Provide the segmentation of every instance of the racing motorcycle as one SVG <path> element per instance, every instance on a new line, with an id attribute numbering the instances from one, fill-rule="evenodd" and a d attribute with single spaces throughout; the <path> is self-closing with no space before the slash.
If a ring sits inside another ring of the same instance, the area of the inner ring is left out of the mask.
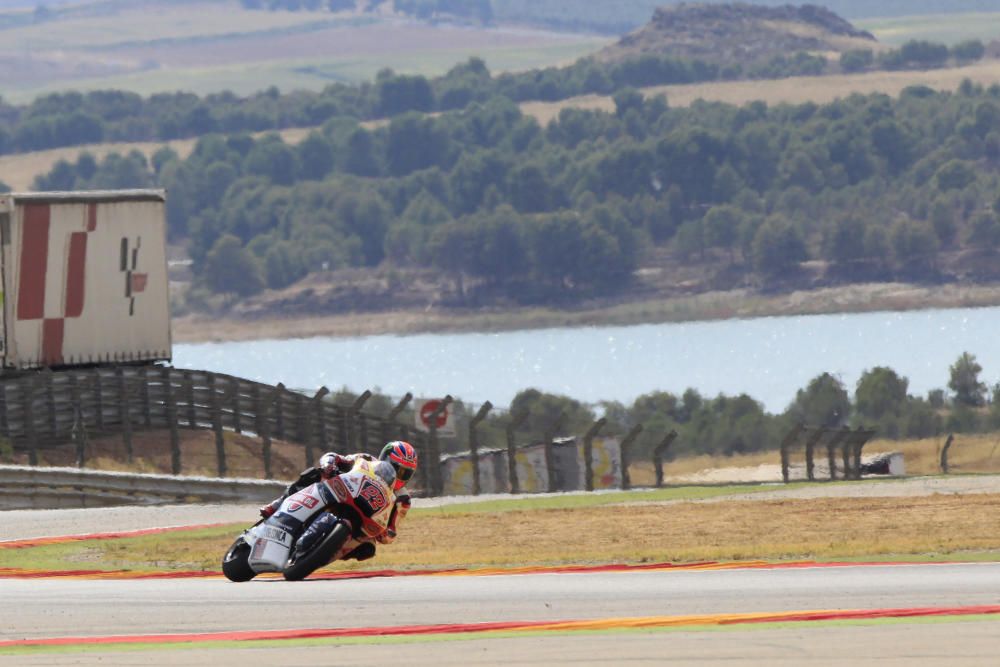
<path id="1" fill-rule="evenodd" d="M 235 582 L 249 581 L 259 574 L 267 572 L 279 572 L 289 581 L 301 580 L 332 561 L 342 559 L 364 541 L 371 541 L 386 531 L 395 501 L 394 491 L 395 469 L 386 461 L 370 461 L 358 458 L 350 471 L 313 484 L 286 498 L 271 517 L 252 526 L 236 539 L 223 558 L 222 569 L 227 578 Z"/>

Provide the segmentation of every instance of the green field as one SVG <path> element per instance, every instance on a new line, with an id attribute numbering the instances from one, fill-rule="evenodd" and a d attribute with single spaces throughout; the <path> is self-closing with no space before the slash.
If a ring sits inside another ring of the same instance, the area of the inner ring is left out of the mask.
<path id="1" fill-rule="evenodd" d="M 492 72 L 524 70 L 570 62 L 602 46 L 603 41 L 582 37 L 547 46 L 525 49 L 511 47 L 477 51 L 463 50 L 441 50 L 341 58 L 273 60 L 248 64 L 162 69 L 112 76 L 24 84 L 4 87 L 3 98 L 11 103 L 25 103 L 39 95 L 71 89 L 82 91 L 101 89 L 124 89 L 144 95 L 181 90 L 201 95 L 226 90 L 242 95 L 248 95 L 274 85 L 283 91 L 298 90 L 320 90 L 331 83 L 340 82 L 353 84 L 373 80 L 379 70 L 388 67 L 400 73 L 434 76 L 443 74 L 457 63 L 474 56 L 482 57 Z"/>
<path id="2" fill-rule="evenodd" d="M 995 40 L 1000 40 L 1000 13 L 961 13 L 957 14 L 926 15 L 885 18 L 862 19 L 855 21 L 857 26 L 873 33 L 880 42 L 895 46 L 911 40 L 927 40 L 952 45 L 965 40 L 978 39 L 986 43 Z"/>

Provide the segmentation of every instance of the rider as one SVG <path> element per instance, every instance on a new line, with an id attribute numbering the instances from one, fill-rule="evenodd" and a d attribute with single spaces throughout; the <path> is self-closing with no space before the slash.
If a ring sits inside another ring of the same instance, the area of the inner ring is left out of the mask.
<path id="1" fill-rule="evenodd" d="M 302 472 L 297 480 L 289 485 L 282 496 L 260 508 L 260 513 L 263 518 L 268 518 L 276 512 L 285 498 L 319 481 L 329 479 L 351 469 L 358 457 L 370 461 L 381 460 L 389 462 L 397 472 L 393 488 L 397 495 L 386 531 L 375 539 L 382 544 L 390 544 L 397 536 L 398 528 L 411 506 L 410 495 L 398 493 L 412 477 L 416 470 L 418 457 L 412 445 L 404 441 L 391 441 L 384 446 L 377 459 L 369 454 L 361 453 L 345 456 L 332 452 L 327 452 L 320 457 L 318 465 Z M 375 554 L 375 545 L 370 542 L 364 542 L 344 557 L 346 559 L 355 558 L 360 561 L 372 558 Z"/>

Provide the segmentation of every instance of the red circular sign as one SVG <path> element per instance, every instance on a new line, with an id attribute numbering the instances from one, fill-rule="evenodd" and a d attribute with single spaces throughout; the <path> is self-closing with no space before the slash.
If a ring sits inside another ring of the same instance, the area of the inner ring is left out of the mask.
<path id="1" fill-rule="evenodd" d="M 427 400 L 420 409 L 420 419 L 423 424 L 429 428 L 431 425 L 430 420 L 433 413 L 441 407 L 441 400 Z M 443 428 L 447 422 L 447 407 L 444 408 L 436 418 L 435 423 L 435 428 Z"/>

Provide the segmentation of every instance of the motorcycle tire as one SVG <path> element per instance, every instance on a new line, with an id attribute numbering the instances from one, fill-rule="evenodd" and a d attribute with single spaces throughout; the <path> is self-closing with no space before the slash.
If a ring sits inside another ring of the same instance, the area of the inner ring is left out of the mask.
<path id="1" fill-rule="evenodd" d="M 225 576 L 230 580 L 234 582 L 243 582 L 248 581 L 254 578 L 256 574 L 250 566 L 248 561 L 251 551 L 251 547 L 242 536 L 237 538 L 227 551 L 222 561 L 222 569 Z"/>
<path id="2" fill-rule="evenodd" d="M 299 557 L 283 571 L 284 578 L 289 581 L 298 581 L 304 579 L 318 569 L 328 564 L 339 549 L 351 536 L 351 529 L 343 523 L 338 523 L 331 532 L 316 545 L 313 549 Z"/>

